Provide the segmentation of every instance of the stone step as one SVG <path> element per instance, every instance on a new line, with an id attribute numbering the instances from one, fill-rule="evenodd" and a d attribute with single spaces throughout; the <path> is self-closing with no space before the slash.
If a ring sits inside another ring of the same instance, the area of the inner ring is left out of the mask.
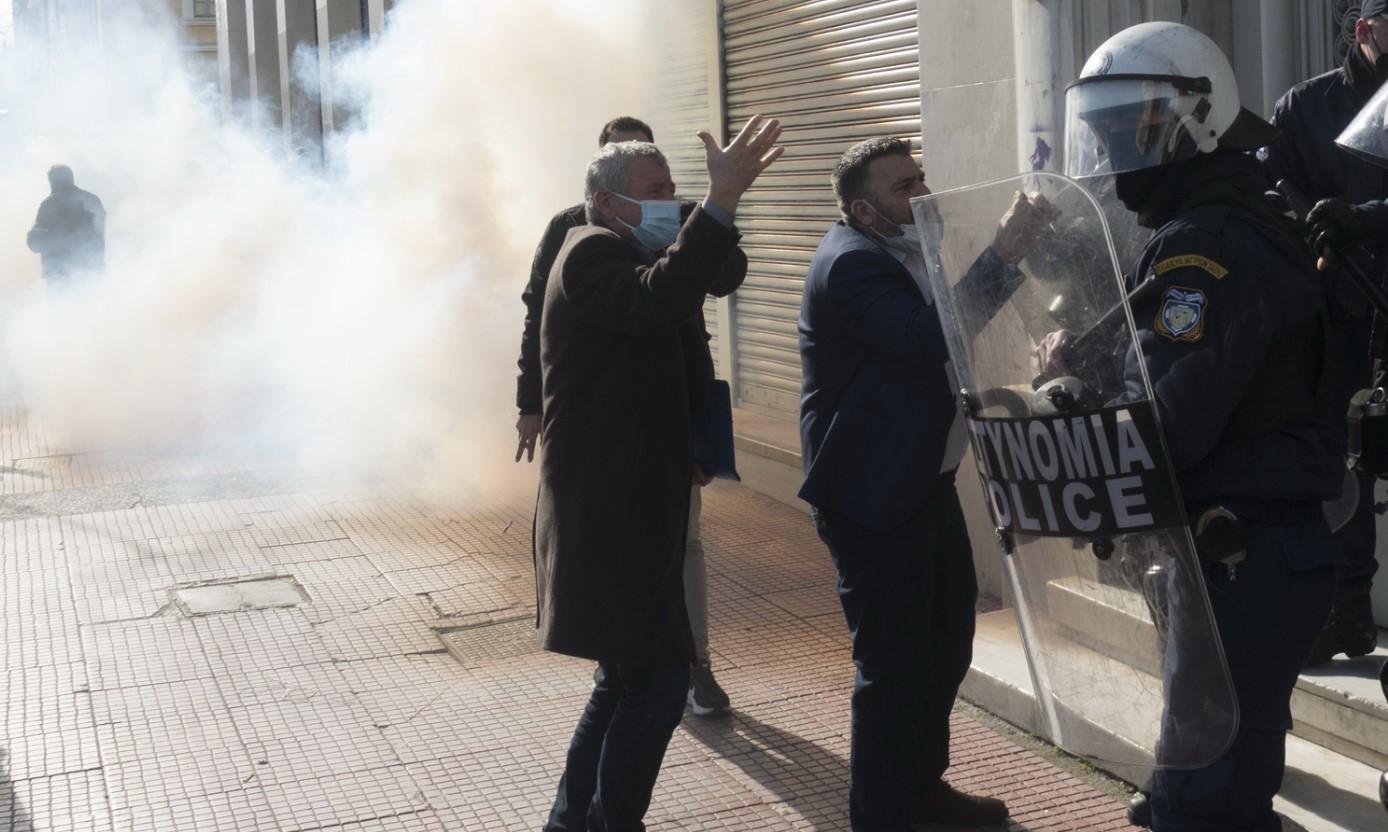
<path id="1" fill-rule="evenodd" d="M 1388 817 L 1378 799 L 1379 768 L 1297 736 L 1288 739 L 1286 777 L 1276 802 L 1277 809 L 1301 823 L 1311 832 L 1366 832 L 1388 829 Z M 978 616 L 972 666 L 961 690 L 961 697 L 1021 728 L 1044 737 L 1046 733 L 1039 719 L 1032 678 L 1014 612 L 1008 609 Z M 1100 767 L 1130 782 L 1136 777 L 1133 771 L 1100 763 Z M 1115 737 L 1115 742 L 1128 742 Z"/>
<path id="2" fill-rule="evenodd" d="M 1324 666 L 1303 672 L 1293 696 L 1294 734 L 1377 768 L 1388 768 L 1388 709 L 1378 681 L 1379 666 L 1388 658 L 1388 632 L 1380 630 L 1378 647 L 1373 655 L 1352 659 L 1340 658 Z M 1064 578 L 1048 583 L 1047 604 L 1052 616 L 1064 626 L 1065 633 L 1087 647 L 1135 666 L 1154 676 L 1159 675 L 1160 661 L 1154 640 L 1148 636 L 1151 626 L 1144 602 L 1135 592 L 1114 587 L 1097 585 L 1078 578 Z"/>

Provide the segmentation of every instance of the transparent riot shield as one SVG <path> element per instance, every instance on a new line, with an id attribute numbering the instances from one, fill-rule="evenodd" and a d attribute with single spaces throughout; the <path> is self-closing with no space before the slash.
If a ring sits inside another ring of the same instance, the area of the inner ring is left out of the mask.
<path id="1" fill-rule="evenodd" d="M 1131 314 L 1103 208 L 1081 185 L 1060 175 L 1040 173 L 932 195 L 912 202 L 926 251 L 931 287 L 947 338 L 980 482 L 1000 542 L 1037 696 L 1042 723 L 1057 746 L 1140 780 L 1156 768 L 1194 768 L 1213 763 L 1227 749 L 1238 727 L 1236 700 L 1168 455 L 1144 364 L 1137 355 Z M 999 223 L 1019 191 L 1042 195 L 1060 212 L 1019 267 L 1008 266 L 989 250 Z M 1035 355 L 1042 338 L 1061 329 L 1072 333 L 1060 379 L 1040 378 Z"/>

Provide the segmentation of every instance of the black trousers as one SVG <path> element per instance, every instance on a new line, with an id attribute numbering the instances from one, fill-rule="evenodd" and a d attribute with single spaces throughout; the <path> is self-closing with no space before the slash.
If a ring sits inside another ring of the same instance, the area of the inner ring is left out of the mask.
<path id="1" fill-rule="evenodd" d="M 828 547 L 839 573 L 838 592 L 851 634 L 857 675 L 852 700 L 850 818 L 854 832 L 901 832 L 908 829 L 919 796 L 938 782 L 949 764 L 949 718 L 959 687 L 970 665 L 977 593 L 972 553 L 952 474 L 942 475 L 926 505 L 900 527 L 884 532 L 872 531 L 833 511 L 816 512 L 817 532 Z"/>
<path id="2" fill-rule="evenodd" d="M 544 830 L 548 832 L 644 832 L 644 819 L 670 739 L 683 714 L 689 682 L 689 666 L 646 668 L 604 662 L 599 665 L 592 694 L 573 735 L 555 801 Z"/>
<path id="3" fill-rule="evenodd" d="M 1233 578 L 1221 564 L 1207 565 L 1204 578 L 1239 707 L 1239 726 L 1232 744 L 1219 759 L 1201 768 L 1159 770 L 1153 778 L 1153 829 L 1157 832 L 1276 832 L 1282 827 L 1271 805 L 1282 782 L 1286 733 L 1292 726 L 1290 699 L 1301 668 L 1329 612 L 1336 584 L 1334 566 L 1294 569 L 1291 563 L 1304 562 L 1307 550 L 1322 553 L 1321 562 L 1329 560 L 1334 544 L 1323 522 L 1302 525 L 1249 527 L 1246 560 L 1237 566 Z M 1169 695 L 1182 695 L 1170 688 L 1181 681 L 1168 679 Z"/>

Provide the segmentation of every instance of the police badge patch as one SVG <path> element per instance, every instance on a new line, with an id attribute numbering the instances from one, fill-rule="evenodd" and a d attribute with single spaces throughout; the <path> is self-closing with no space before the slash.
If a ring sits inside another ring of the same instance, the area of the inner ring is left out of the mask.
<path id="1" fill-rule="evenodd" d="M 1163 302 L 1158 312 L 1154 327 L 1157 333 L 1173 341 L 1191 343 L 1199 341 L 1203 336 L 1207 299 L 1202 291 L 1180 287 L 1168 287 L 1163 296 Z"/>

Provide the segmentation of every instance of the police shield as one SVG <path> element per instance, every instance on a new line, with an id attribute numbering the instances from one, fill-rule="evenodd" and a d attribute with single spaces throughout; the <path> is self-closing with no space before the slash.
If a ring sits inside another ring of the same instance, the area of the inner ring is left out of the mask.
<path id="1" fill-rule="evenodd" d="M 1138 780 L 1157 768 L 1193 768 L 1213 763 L 1229 747 L 1238 724 L 1235 697 L 1201 575 L 1205 567 L 1196 551 L 1170 463 L 1145 367 L 1137 353 L 1133 325 L 1103 208 L 1081 185 L 1061 175 L 1039 173 L 914 199 L 915 218 L 924 243 L 929 281 L 948 343 L 979 480 L 998 537 L 1033 680 L 1041 723 L 1057 746 Z M 991 252 L 994 236 L 1018 192 L 1043 195 L 1059 212 L 1016 270 Z M 1037 350 L 1048 333 L 1069 332 L 1062 378 L 1038 376 Z M 1188 332 L 1204 324 L 1201 297 L 1164 304 L 1165 327 Z"/>

